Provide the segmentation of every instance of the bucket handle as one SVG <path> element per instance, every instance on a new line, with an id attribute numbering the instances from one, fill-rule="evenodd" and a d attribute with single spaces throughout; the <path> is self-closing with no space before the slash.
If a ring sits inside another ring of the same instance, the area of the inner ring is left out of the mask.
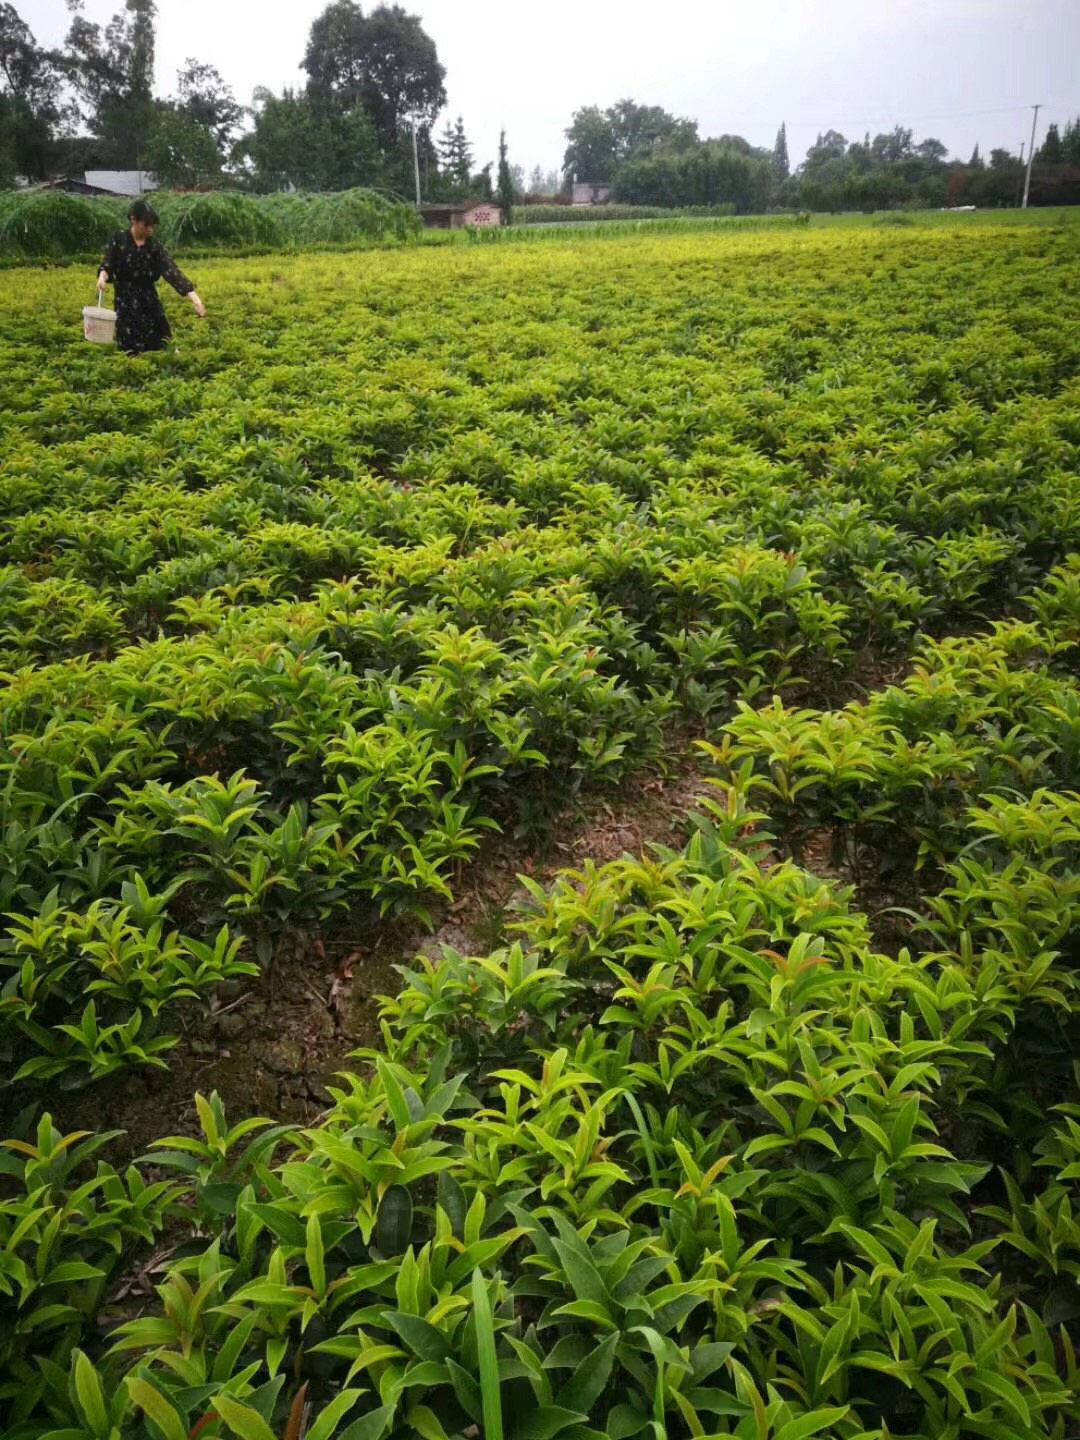
<path id="1" fill-rule="evenodd" d="M 96 292 L 97 296 L 97 300 L 99 308 L 103 306 L 104 290 L 102 287 L 98 287 Z"/>

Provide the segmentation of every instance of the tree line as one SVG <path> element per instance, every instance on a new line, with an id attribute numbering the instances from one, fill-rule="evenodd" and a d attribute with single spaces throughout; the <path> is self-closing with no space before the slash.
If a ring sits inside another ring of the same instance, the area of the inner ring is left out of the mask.
<path id="1" fill-rule="evenodd" d="M 984 162 L 978 144 L 966 163 L 950 159 L 946 145 L 932 136 L 916 142 L 912 129 L 902 127 L 854 141 L 831 129 L 817 136 L 799 167 L 791 168 L 785 124 L 780 125 L 772 148 L 757 147 L 738 134 L 701 138 L 696 121 L 624 99 L 607 109 L 591 106 L 577 110 L 566 133 L 565 174 L 583 182 L 610 184 L 613 199 L 622 203 L 673 206 L 732 204 L 743 214 L 783 207 L 830 211 L 901 207 L 994 206 L 1017 204 L 1023 172 L 1021 157 L 996 148 Z M 1080 204 L 1080 117 L 1063 127 L 1050 125 L 1033 164 L 1030 204 Z"/>
<path id="2" fill-rule="evenodd" d="M 436 139 L 433 126 L 446 104 L 445 69 L 419 19 L 396 4 L 380 4 L 366 13 L 354 0 L 333 0 L 312 24 L 301 64 L 307 83 L 277 93 L 259 87 L 250 107 L 241 104 L 217 68 L 190 57 L 177 74 L 174 93 L 163 97 L 153 93 L 156 0 L 128 0 L 106 25 L 91 23 L 82 13 L 82 0 L 68 0 L 71 19 L 63 45 L 52 51 L 40 45 L 12 3 L 0 3 L 0 184 L 90 169 L 145 169 L 167 188 L 210 188 L 227 184 L 266 192 L 289 188 L 334 191 L 367 184 L 412 193 L 414 129 L 425 199 L 451 199 L 474 193 L 512 199 L 515 181 L 501 136 L 499 166 L 472 171 L 472 150 L 460 119 Z"/>
<path id="3" fill-rule="evenodd" d="M 300 64 L 307 82 L 279 93 L 257 88 L 251 107 L 241 104 L 217 68 L 191 57 L 178 72 L 171 95 L 154 92 L 156 0 L 128 0 L 105 26 L 86 20 L 80 0 L 67 0 L 71 16 L 66 39 L 57 50 L 41 47 L 13 4 L 0 0 L 0 185 L 93 169 L 144 168 L 167 187 L 333 190 L 366 185 L 412 194 L 415 150 L 425 200 L 450 200 L 471 196 L 498 199 L 506 212 L 519 200 L 565 198 L 573 181 L 608 184 L 616 202 L 667 207 L 727 205 L 745 214 L 775 209 L 851 210 L 900 206 L 1007 205 L 1018 202 L 1021 159 L 1001 149 L 958 163 L 937 138 L 916 141 L 910 128 L 851 140 L 834 129 L 818 135 L 800 166 L 792 169 L 784 124 L 771 148 L 757 147 L 738 134 L 701 137 L 697 121 L 631 99 L 578 109 L 571 117 L 561 171 L 524 170 L 509 163 L 505 134 L 500 137 L 498 162 L 478 167 L 461 116 L 434 132 L 446 104 L 445 69 L 419 19 L 396 4 L 380 4 L 366 13 L 355 0 L 332 0 L 312 24 Z M 1051 124 L 1035 158 L 1030 199 L 1035 204 L 1080 202 L 1080 118 L 1061 129 Z"/>

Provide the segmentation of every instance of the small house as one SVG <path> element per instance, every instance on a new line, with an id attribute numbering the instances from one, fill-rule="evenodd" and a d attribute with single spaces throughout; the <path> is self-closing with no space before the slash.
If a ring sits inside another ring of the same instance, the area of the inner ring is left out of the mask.
<path id="1" fill-rule="evenodd" d="M 596 183 L 574 182 L 571 189 L 571 203 L 575 206 L 583 206 L 600 205 L 606 203 L 610 200 L 612 186 L 607 183 Z"/>
<path id="2" fill-rule="evenodd" d="M 496 227 L 502 223 L 501 208 L 497 205 L 487 200 L 467 200 L 458 202 L 422 204 L 418 209 L 426 228 L 455 229 L 470 227 Z"/>
<path id="3" fill-rule="evenodd" d="M 20 176 L 16 181 L 16 188 L 24 193 L 40 193 L 46 191 L 60 191 L 72 195 L 108 197 L 114 196 L 115 192 L 86 182 L 81 176 L 75 175 L 70 176 L 62 175 L 38 183 Z"/>
<path id="4" fill-rule="evenodd" d="M 123 198 L 134 198 L 157 188 L 157 180 L 149 172 L 138 170 L 128 171 L 88 171 L 81 175 L 59 175 L 39 183 L 16 180 L 17 188 L 26 191 L 56 190 L 75 195 Z"/>

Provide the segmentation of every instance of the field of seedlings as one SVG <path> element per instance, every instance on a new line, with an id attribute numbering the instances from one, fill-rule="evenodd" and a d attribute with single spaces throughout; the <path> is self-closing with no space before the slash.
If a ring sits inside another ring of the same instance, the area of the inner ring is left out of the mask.
<path id="1" fill-rule="evenodd" d="M 1038 227 L 790 229 L 202 261 L 187 266 L 210 312 L 201 323 L 167 293 L 176 349 L 136 360 L 80 340 L 92 271 L 0 273 L 0 786 L 0 1136 L 0 1431 L 11 1440 L 354 1440 L 1074 1440 L 1080 1424 L 1080 224 Z M 464 923 L 486 866 L 519 871 L 511 905 Z M 626 832 L 626 807 L 667 813 L 664 843 L 599 843 Z M 593 818 L 582 843 L 552 844 L 583 813 Z M 349 1027 L 357 996 L 374 1018 Z"/>

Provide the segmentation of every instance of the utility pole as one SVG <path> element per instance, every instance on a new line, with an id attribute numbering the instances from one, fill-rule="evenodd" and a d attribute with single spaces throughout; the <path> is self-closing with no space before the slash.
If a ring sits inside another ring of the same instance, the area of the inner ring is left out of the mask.
<path id="1" fill-rule="evenodd" d="M 415 187 L 415 201 L 418 211 L 421 205 L 421 186 L 418 154 L 417 127 L 415 117 L 413 117 L 411 126 Z"/>
<path id="2" fill-rule="evenodd" d="M 1028 208 L 1028 203 L 1032 166 L 1034 156 L 1036 127 L 1038 113 L 1042 103 L 1033 105 L 1033 117 L 1028 160 L 1024 186 L 1022 208 Z"/>

